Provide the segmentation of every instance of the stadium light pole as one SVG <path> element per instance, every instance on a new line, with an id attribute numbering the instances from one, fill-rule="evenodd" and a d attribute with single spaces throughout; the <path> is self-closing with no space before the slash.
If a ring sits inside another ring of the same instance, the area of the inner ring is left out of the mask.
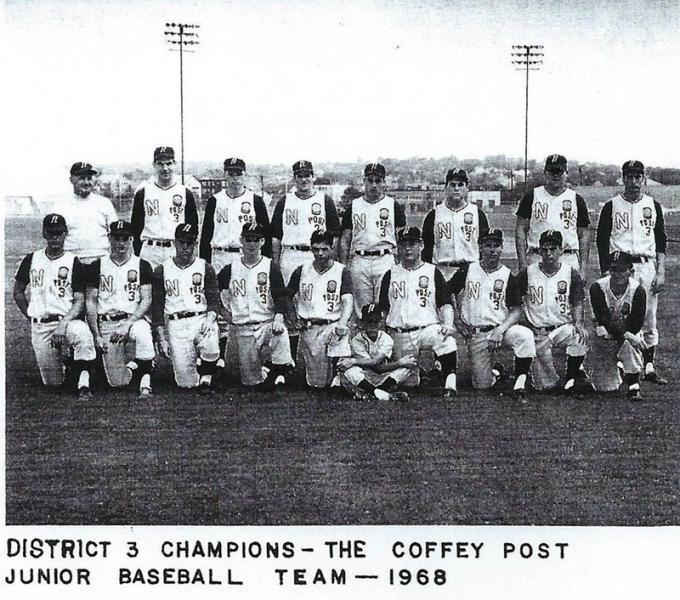
<path id="1" fill-rule="evenodd" d="M 194 51 L 185 49 L 185 46 L 192 46 L 200 44 L 198 34 L 194 31 L 201 26 L 196 24 L 176 23 L 165 23 L 166 29 L 164 33 L 167 42 L 171 47 L 171 51 L 178 51 L 180 59 L 180 117 L 181 139 L 181 183 L 184 184 L 184 177 L 185 173 L 184 164 L 184 107 L 183 84 L 183 56 L 184 52 L 192 52 Z"/>
<path id="2" fill-rule="evenodd" d="M 512 46 L 512 63 L 516 65 L 521 65 L 515 69 L 522 70 L 526 72 L 525 95 L 525 146 L 524 165 L 525 177 L 524 186 L 525 192 L 528 188 L 528 117 L 529 95 L 529 71 L 536 71 L 540 69 L 540 65 L 543 63 L 542 58 L 544 55 L 542 51 L 545 46 L 539 45 L 534 45 L 520 44 Z"/>

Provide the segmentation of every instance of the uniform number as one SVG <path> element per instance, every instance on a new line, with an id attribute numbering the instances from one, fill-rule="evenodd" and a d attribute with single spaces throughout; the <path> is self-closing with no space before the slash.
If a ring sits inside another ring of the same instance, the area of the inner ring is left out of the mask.
<path id="1" fill-rule="evenodd" d="M 419 303 L 421 307 L 426 307 L 427 302 L 427 298 L 425 296 L 421 296 L 419 299 Z"/>
<path id="2" fill-rule="evenodd" d="M 197 293 L 193 295 L 195 303 L 199 305 L 202 301 L 202 295 Z"/>
<path id="3" fill-rule="evenodd" d="M 335 309 L 335 301 L 329 300 L 331 301 L 327 301 L 327 308 L 328 312 L 333 312 Z"/>

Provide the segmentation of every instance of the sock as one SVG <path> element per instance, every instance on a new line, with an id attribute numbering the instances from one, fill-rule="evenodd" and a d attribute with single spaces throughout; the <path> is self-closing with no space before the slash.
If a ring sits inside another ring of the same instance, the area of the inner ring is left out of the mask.
<path id="1" fill-rule="evenodd" d="M 445 389 L 456 390 L 457 388 L 457 381 L 455 372 L 451 373 L 449 373 L 446 378 L 445 385 Z"/>
<path id="2" fill-rule="evenodd" d="M 85 387 L 90 387 L 90 371 L 93 365 L 94 361 L 76 360 L 73 363 L 74 372 L 78 374 L 78 381 L 77 385 L 78 389 Z"/>
<path id="3" fill-rule="evenodd" d="M 146 373 L 141 376 L 140 383 L 140 389 L 145 388 L 151 388 L 151 377 L 149 373 Z"/>
<path id="4" fill-rule="evenodd" d="M 517 376 L 513 389 L 515 390 L 524 389 L 525 389 L 526 385 L 527 375 L 526 373 L 522 373 Z"/>
<path id="5" fill-rule="evenodd" d="M 515 357 L 514 364 L 515 376 L 526 375 L 529 373 L 533 358 L 525 358 Z"/>
<path id="6" fill-rule="evenodd" d="M 576 378 L 578 374 L 580 368 L 583 362 L 584 358 L 583 356 L 567 356 L 567 366 L 566 379 L 568 380 Z"/>
<path id="7" fill-rule="evenodd" d="M 219 337 L 219 346 L 220 358 L 223 358 L 226 362 L 226 357 L 228 342 L 229 338 L 227 337 L 229 336 Z"/>
<path id="8" fill-rule="evenodd" d="M 629 374 L 624 374 L 624 382 L 628 385 L 629 389 L 631 388 L 635 389 L 639 389 L 639 385 L 640 375 L 639 373 L 631 373 Z M 638 388 L 633 388 L 636 384 Z"/>
<path id="9" fill-rule="evenodd" d="M 143 376 L 148 374 L 149 376 L 152 372 L 153 364 L 152 360 L 135 359 L 138 366 L 140 375 Z"/>
<path id="10" fill-rule="evenodd" d="M 376 388 L 369 381 L 365 379 L 363 379 L 356 387 L 361 390 L 367 393 L 368 394 L 373 394 Z"/>
<path id="11" fill-rule="evenodd" d="M 442 366 L 442 370 L 445 375 L 455 373 L 457 365 L 457 355 L 456 351 L 447 354 L 436 357 L 440 362 Z"/>
<path id="12" fill-rule="evenodd" d="M 300 336 L 297 334 L 294 335 L 290 334 L 289 337 L 291 355 L 294 361 L 296 362 Z"/>
<path id="13" fill-rule="evenodd" d="M 397 381 L 390 376 L 383 383 L 380 387 L 380 388 L 386 390 L 384 391 L 390 392 L 394 391 L 397 387 L 398 385 Z"/>
<path id="14" fill-rule="evenodd" d="M 202 376 L 211 376 L 214 374 L 216 367 L 216 360 L 212 361 L 207 361 L 203 359 L 197 369 L 197 372 Z"/>

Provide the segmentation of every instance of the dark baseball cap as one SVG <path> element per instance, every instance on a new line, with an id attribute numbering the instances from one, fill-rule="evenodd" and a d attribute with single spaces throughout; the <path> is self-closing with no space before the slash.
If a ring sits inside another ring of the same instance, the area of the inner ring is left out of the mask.
<path id="1" fill-rule="evenodd" d="M 611 267 L 620 266 L 631 268 L 633 265 L 633 261 L 632 257 L 629 253 L 622 251 L 617 251 L 610 254 L 609 257 Z"/>
<path id="2" fill-rule="evenodd" d="M 363 306 L 361 310 L 361 320 L 370 323 L 377 323 L 381 321 L 382 317 L 382 313 L 378 305 L 372 303 Z"/>
<path id="3" fill-rule="evenodd" d="M 196 240 L 198 237 L 198 229 L 197 225 L 193 224 L 185 223 L 177 226 L 175 230 L 175 239 L 190 240 Z"/>
<path id="4" fill-rule="evenodd" d="M 469 180 L 466 170 L 459 168 L 452 168 L 447 171 L 445 183 L 447 184 L 451 181 L 463 181 L 467 183 Z"/>
<path id="5" fill-rule="evenodd" d="M 50 213 L 44 217 L 42 225 L 43 230 L 54 231 L 68 231 L 68 228 L 65 219 L 62 215 L 54 213 Z"/>
<path id="6" fill-rule="evenodd" d="M 118 237 L 131 237 L 133 234 L 132 226 L 130 222 L 123 220 L 118 220 L 111 223 L 110 228 L 110 235 Z"/>
<path id="7" fill-rule="evenodd" d="M 419 228 L 414 226 L 407 226 L 399 230 L 397 234 L 397 242 L 416 241 L 422 241 L 422 236 L 421 232 Z"/>
<path id="8" fill-rule="evenodd" d="M 97 175 L 97 172 L 90 163 L 84 162 L 75 162 L 71 167 L 70 171 L 70 175 L 73 176 L 90 173 L 89 174 Z"/>
<path id="9" fill-rule="evenodd" d="M 546 158 L 544 170 L 547 171 L 567 171 L 567 160 L 565 156 L 558 154 L 551 154 Z"/>
<path id="10" fill-rule="evenodd" d="M 294 175 L 296 175 L 301 172 L 308 173 L 313 175 L 314 172 L 312 162 L 304 160 L 300 160 L 295 162 L 292 168 Z"/>
<path id="11" fill-rule="evenodd" d="M 175 153 L 173 148 L 169 146 L 163 146 L 157 147 L 154 151 L 153 159 L 155 163 L 160 160 L 175 160 Z"/>
<path id="12" fill-rule="evenodd" d="M 264 229 L 259 223 L 255 222 L 249 222 L 244 225 L 242 229 L 241 235 L 244 237 L 254 237 L 261 238 L 265 237 Z"/>
<path id="13" fill-rule="evenodd" d="M 370 163 L 365 166 L 364 171 L 364 175 L 365 177 L 373 175 L 379 177 L 383 179 L 386 177 L 386 172 L 385 168 L 382 164 L 378 163 Z"/>
<path id="14" fill-rule="evenodd" d="M 232 157 L 224 160 L 223 166 L 225 171 L 237 171 L 244 172 L 246 169 L 246 165 L 243 159 L 234 157 Z"/>
<path id="15" fill-rule="evenodd" d="M 539 240 L 539 245 L 542 245 L 546 243 L 556 243 L 561 247 L 563 243 L 563 238 L 562 233 L 556 230 L 550 229 L 541 233 Z"/>
<path id="16" fill-rule="evenodd" d="M 323 230 L 315 230 L 312 234 L 310 238 L 310 245 L 317 243 L 325 243 L 332 247 L 334 243 L 334 236 L 331 231 Z"/>
<path id="17" fill-rule="evenodd" d="M 622 166 L 622 171 L 623 175 L 630 174 L 640 174 L 644 175 L 645 169 L 644 165 L 641 161 L 637 160 L 630 160 L 625 162 Z"/>
<path id="18" fill-rule="evenodd" d="M 480 237 L 480 241 L 483 243 L 487 241 L 495 241 L 501 244 L 503 243 L 503 230 L 496 228 L 492 228 L 485 231 L 483 231 Z"/>

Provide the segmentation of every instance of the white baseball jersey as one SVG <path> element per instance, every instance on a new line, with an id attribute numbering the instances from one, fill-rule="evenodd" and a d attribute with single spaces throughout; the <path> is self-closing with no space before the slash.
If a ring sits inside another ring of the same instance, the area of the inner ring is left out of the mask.
<path id="1" fill-rule="evenodd" d="M 389 196 L 385 196 L 379 201 L 375 203 L 367 202 L 362 196 L 353 200 L 351 205 L 352 227 L 352 236 L 351 251 L 372 251 L 396 247 L 395 218 L 395 199 Z"/>
<path id="2" fill-rule="evenodd" d="M 432 261 L 435 265 L 442 263 L 464 261 L 473 262 L 478 260 L 479 256 L 478 240 L 479 234 L 479 212 L 476 206 L 468 202 L 463 207 L 456 209 L 451 209 L 444 203 L 437 205 L 434 210 L 434 241 Z"/>
<path id="3" fill-rule="evenodd" d="M 540 234 L 547 230 L 553 230 L 560 231 L 563 237 L 563 250 L 578 250 L 577 219 L 577 211 L 576 192 L 572 189 L 567 188 L 558 196 L 551 195 L 541 186 L 533 190 L 533 200 L 529 231 L 527 238 L 529 249 L 538 249 Z"/>
<path id="4" fill-rule="evenodd" d="M 526 317 L 530 323 L 536 327 L 548 327 L 572 322 L 570 298 L 572 283 L 572 266 L 562 263 L 558 271 L 551 275 L 546 275 L 537 264 L 527 266 L 527 289 L 524 301 L 524 309 Z"/>
<path id="5" fill-rule="evenodd" d="M 234 261 L 231 265 L 231 275 L 229 283 L 229 306 L 234 324 L 240 324 L 256 322 L 264 322 L 272 320 L 276 312 L 272 295 L 272 283 L 270 279 L 271 267 L 271 258 L 262 257 L 256 265 L 249 267 L 243 264 L 242 260 Z"/>
<path id="6" fill-rule="evenodd" d="M 97 303 L 97 314 L 134 313 L 141 299 L 141 285 L 152 285 L 152 270 L 148 262 L 133 255 L 124 263 L 120 265 L 116 264 L 109 255 L 97 261 L 90 266 L 91 276 L 91 285 L 98 288 Z"/>
<path id="7" fill-rule="evenodd" d="M 119 218 L 110 200 L 97 194 L 91 193 L 86 199 L 73 194 L 58 206 L 58 212 L 65 218 L 68 228 L 68 232 L 64 244 L 64 249 L 85 260 L 100 257 L 107 254 L 110 246 L 108 236 L 110 224 Z"/>
<path id="8" fill-rule="evenodd" d="M 286 194 L 282 220 L 282 230 L 283 234 L 281 242 L 284 246 L 302 245 L 309 246 L 312 233 L 320 230 L 325 231 L 327 226 L 327 220 L 325 206 L 325 197 L 322 192 L 317 191 L 308 199 L 301 199 L 293 192 Z"/>
<path id="9" fill-rule="evenodd" d="M 610 252 L 624 251 L 633 255 L 656 257 L 656 245 L 655 230 L 657 214 L 653 198 L 643 193 L 641 198 L 636 202 L 631 202 L 618 195 L 612 199 L 612 224 L 610 240 Z"/>
<path id="10" fill-rule="evenodd" d="M 507 266 L 501 265 L 494 271 L 488 274 L 478 261 L 471 264 L 467 270 L 467 274 L 462 292 L 458 297 L 461 304 L 461 314 L 466 323 L 474 327 L 482 327 L 491 325 L 496 326 L 504 322 L 509 312 L 506 302 L 506 295 L 508 291 L 508 285 L 511 272 Z"/>
<path id="11" fill-rule="evenodd" d="M 27 285 L 30 295 L 27 312 L 30 317 L 37 318 L 43 318 L 53 315 L 65 316 L 73 305 L 73 292 L 85 292 L 85 275 L 84 268 L 75 255 L 69 252 L 65 252 L 58 258 L 52 259 L 48 257 L 44 249 L 28 255 L 24 258 L 17 272 L 16 280 Z"/>
<path id="12" fill-rule="evenodd" d="M 344 265 L 334 261 L 331 267 L 323 273 L 318 272 L 311 262 L 303 264 L 300 268 L 299 288 L 297 294 L 297 315 L 303 319 L 326 319 L 332 321 L 336 321 L 340 319 L 342 312 L 342 305 L 341 301 Z"/>
<path id="13" fill-rule="evenodd" d="M 625 323 L 629 316 L 633 305 L 633 298 L 637 289 L 640 284 L 639 280 L 632 277 L 628 279 L 628 285 L 621 297 L 617 297 L 611 290 L 611 277 L 609 275 L 595 281 L 603 292 L 610 315 L 611 320 Z"/>
<path id="14" fill-rule="evenodd" d="M 353 358 L 372 359 L 380 355 L 388 359 L 392 356 L 394 346 L 394 342 L 390 335 L 383 331 L 379 331 L 375 341 L 371 340 L 364 332 L 360 332 L 352 338 L 350 345 Z"/>
<path id="15" fill-rule="evenodd" d="M 173 259 L 169 259 L 163 263 L 163 275 L 165 291 L 164 315 L 169 315 L 185 311 L 198 312 L 208 311 L 208 304 L 205 292 L 206 262 L 202 259 L 196 258 L 189 266 L 181 268 L 176 265 Z"/>
<path id="16" fill-rule="evenodd" d="M 188 188 L 178 182 L 166 189 L 162 188 L 155 181 L 151 180 L 141 186 L 138 190 L 144 190 L 143 208 L 144 212 L 144 226 L 139 239 L 160 239 L 173 240 L 175 229 L 178 224 L 186 222 L 185 212 L 186 208 L 186 201 Z"/>
<path id="17" fill-rule="evenodd" d="M 247 223 L 255 222 L 256 218 L 255 211 L 255 193 L 247 189 L 242 195 L 232 199 L 224 189 L 215 194 L 214 230 L 210 245 L 212 248 L 241 247 L 240 237 L 242 232 L 243 226 Z"/>
<path id="18" fill-rule="evenodd" d="M 435 277 L 436 267 L 429 263 L 422 263 L 418 268 L 411 270 L 404 267 L 400 264 L 393 267 L 390 271 L 390 277 L 388 293 L 389 303 L 389 310 L 386 320 L 386 325 L 393 328 L 418 327 L 439 323 Z"/>

